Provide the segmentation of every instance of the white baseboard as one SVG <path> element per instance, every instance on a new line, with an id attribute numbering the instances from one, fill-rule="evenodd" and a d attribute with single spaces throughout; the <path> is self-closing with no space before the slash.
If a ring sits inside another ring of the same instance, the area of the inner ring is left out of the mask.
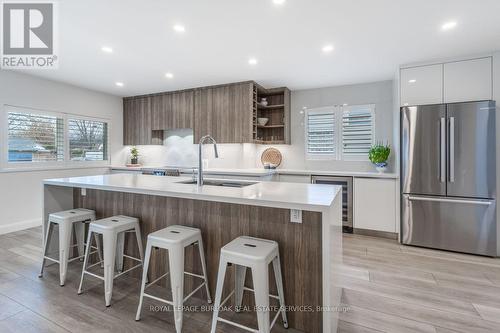
<path id="1" fill-rule="evenodd" d="M 32 219 L 34 220 L 30 220 L 20 221 L 18 222 L 5 225 L 0 225 L 0 235 L 31 228 L 43 225 L 41 219 Z"/>

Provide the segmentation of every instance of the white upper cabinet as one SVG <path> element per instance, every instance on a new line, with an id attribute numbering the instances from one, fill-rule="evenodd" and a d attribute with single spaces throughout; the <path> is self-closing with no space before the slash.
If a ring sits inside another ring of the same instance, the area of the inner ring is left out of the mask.
<path id="1" fill-rule="evenodd" d="M 401 106 L 412 105 L 439 104 L 443 102 L 443 65 L 441 64 L 415 67 L 401 69 L 400 75 L 401 101 Z"/>
<path id="2" fill-rule="evenodd" d="M 492 100 L 492 57 L 453 62 L 444 64 L 444 102 L 448 103 L 468 101 L 487 100 Z"/>

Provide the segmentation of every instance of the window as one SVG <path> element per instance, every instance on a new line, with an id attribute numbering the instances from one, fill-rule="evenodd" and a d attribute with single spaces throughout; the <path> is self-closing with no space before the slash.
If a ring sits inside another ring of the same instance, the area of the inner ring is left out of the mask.
<path id="1" fill-rule="evenodd" d="M 57 116 L 39 113 L 33 110 L 26 112 L 8 112 L 7 116 L 8 154 L 8 163 L 17 162 L 21 163 L 32 162 L 53 162 L 64 161 L 64 132 L 63 119 Z"/>
<path id="2" fill-rule="evenodd" d="M 366 160 L 370 149 L 374 141 L 374 105 L 356 105 L 352 106 L 344 106 L 342 109 L 342 153 L 343 159 L 353 159 Z"/>
<path id="3" fill-rule="evenodd" d="M 375 105 L 353 105 L 351 106 L 335 106 L 308 110 L 306 114 L 306 154 L 308 159 L 328 159 L 351 160 L 368 160 L 368 152 L 374 141 L 375 134 L 374 129 L 374 119 Z"/>
<path id="4" fill-rule="evenodd" d="M 81 119 L 70 119 L 68 121 L 69 149 L 70 160 L 75 161 L 98 161 L 107 160 L 107 123 L 100 121 Z"/>
<path id="5" fill-rule="evenodd" d="M 33 167 L 60 166 L 67 167 L 73 165 L 79 161 L 83 163 L 102 163 L 109 160 L 108 147 L 108 122 L 102 119 L 84 118 L 64 113 L 57 113 L 33 109 L 10 106 L 5 105 L 4 122 L 5 133 L 0 138 L 4 143 L 0 160 L 5 167 Z"/>
<path id="6" fill-rule="evenodd" d="M 307 154 L 312 158 L 335 158 L 337 155 L 337 137 L 336 114 L 336 108 L 332 107 L 333 108 L 326 108 L 311 110 L 307 112 L 307 125 L 306 138 Z"/>

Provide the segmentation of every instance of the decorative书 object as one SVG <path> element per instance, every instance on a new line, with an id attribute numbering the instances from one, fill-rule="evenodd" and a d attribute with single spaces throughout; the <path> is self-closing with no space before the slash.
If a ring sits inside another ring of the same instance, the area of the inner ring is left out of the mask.
<path id="1" fill-rule="evenodd" d="M 263 98 L 265 97 L 261 98 L 260 104 L 263 106 L 267 106 L 268 104 L 267 98 Z"/>
<path id="2" fill-rule="evenodd" d="M 138 159 L 139 153 L 138 149 L 134 146 L 135 147 L 132 147 L 130 151 L 131 157 L 131 164 L 138 164 Z"/>
<path id="3" fill-rule="evenodd" d="M 387 161 L 389 157 L 391 150 L 390 145 L 386 144 L 387 145 L 381 144 L 377 144 L 373 145 L 369 151 L 369 159 L 372 163 L 376 165 L 376 167 L 377 171 L 381 173 L 386 171 L 387 165 Z"/>

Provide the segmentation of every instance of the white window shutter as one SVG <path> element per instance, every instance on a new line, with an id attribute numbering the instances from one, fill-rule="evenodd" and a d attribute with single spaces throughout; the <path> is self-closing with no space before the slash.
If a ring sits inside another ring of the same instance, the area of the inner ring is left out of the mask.
<path id="1" fill-rule="evenodd" d="M 311 110 L 307 112 L 306 150 L 308 155 L 312 157 L 336 158 L 338 152 L 337 145 L 337 117 L 334 108 L 322 108 L 324 109 Z"/>
<path id="2" fill-rule="evenodd" d="M 344 106 L 342 110 L 342 151 L 343 159 L 368 159 L 368 153 L 374 141 L 375 134 L 374 131 L 374 119 L 375 105 L 354 105 L 352 106 Z"/>

